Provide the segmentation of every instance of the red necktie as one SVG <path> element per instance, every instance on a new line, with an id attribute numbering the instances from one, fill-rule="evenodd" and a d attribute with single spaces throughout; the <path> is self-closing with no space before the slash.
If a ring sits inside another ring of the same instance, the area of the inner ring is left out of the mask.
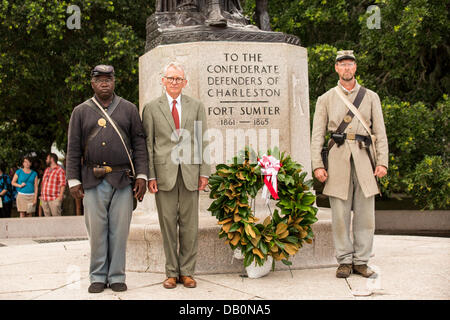
<path id="1" fill-rule="evenodd" d="M 179 120 L 179 115 L 176 106 L 177 101 L 175 100 L 173 100 L 173 103 L 172 114 L 176 130 L 177 128 L 177 131 L 180 127 Z"/>

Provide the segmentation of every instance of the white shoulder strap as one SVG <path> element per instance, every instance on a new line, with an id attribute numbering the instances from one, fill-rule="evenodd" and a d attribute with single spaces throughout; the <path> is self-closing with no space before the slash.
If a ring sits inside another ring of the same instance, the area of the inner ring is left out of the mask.
<path id="1" fill-rule="evenodd" d="M 358 119 L 362 124 L 367 132 L 371 135 L 371 131 L 369 126 L 359 111 L 344 95 L 341 90 L 337 87 L 335 87 L 335 91 L 345 104 Z"/>
<path id="2" fill-rule="evenodd" d="M 114 122 L 107 113 L 100 105 L 95 98 L 94 96 L 92 99 L 92 100 L 103 113 L 108 120 L 111 124 L 119 136 L 127 154 L 131 167 L 133 176 L 136 177 L 135 172 L 134 166 L 130 155 L 122 136 L 119 131 Z"/>

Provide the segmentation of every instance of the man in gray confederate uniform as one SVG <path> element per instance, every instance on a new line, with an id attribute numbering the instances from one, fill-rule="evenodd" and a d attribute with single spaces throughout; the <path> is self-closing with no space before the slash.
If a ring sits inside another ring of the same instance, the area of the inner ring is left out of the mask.
<path id="1" fill-rule="evenodd" d="M 136 199 L 141 201 L 145 193 L 148 174 L 148 156 L 144 132 L 137 107 L 114 93 L 115 84 L 114 67 L 100 64 L 91 71 L 91 85 L 95 93 L 93 97 L 74 108 L 69 124 L 66 174 L 72 196 L 76 199 L 83 199 L 85 214 L 85 221 L 91 246 L 90 267 L 89 271 L 91 284 L 88 290 L 91 294 L 101 292 L 109 285 L 113 291 L 124 291 L 128 289 L 125 283 L 125 268 L 126 246 L 133 208 L 133 192 Z"/>
<path id="2" fill-rule="evenodd" d="M 311 147 L 312 167 L 315 177 L 321 182 L 326 183 L 322 193 L 329 196 L 332 213 L 332 228 L 337 260 L 339 264 L 336 274 L 338 278 L 346 278 L 353 272 L 369 277 L 374 273 L 367 265 L 371 254 L 375 227 L 374 208 L 374 198 L 379 191 L 376 179 L 386 175 L 388 166 L 388 146 L 380 100 L 376 93 L 359 85 L 355 78 L 356 66 L 356 59 L 352 50 L 338 51 L 335 64 L 335 70 L 339 76 L 338 85 L 318 98 L 314 116 Z M 322 149 L 327 131 L 332 133 L 328 148 L 328 161 L 324 161 L 326 157 L 322 158 Z M 359 113 L 365 124 L 351 110 L 347 103 L 352 103 Z M 353 244 L 350 235 L 351 210 L 353 210 Z"/>

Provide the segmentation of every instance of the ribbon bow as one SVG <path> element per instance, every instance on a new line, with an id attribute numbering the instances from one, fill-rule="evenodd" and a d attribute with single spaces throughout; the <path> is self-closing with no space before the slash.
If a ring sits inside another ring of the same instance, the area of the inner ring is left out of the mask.
<path id="1" fill-rule="evenodd" d="M 277 176 L 278 172 L 281 167 L 280 161 L 274 157 L 270 155 L 263 155 L 261 159 L 258 159 L 258 165 L 261 166 L 261 171 L 264 176 L 264 181 L 265 185 L 263 189 L 262 196 L 263 200 L 265 198 L 267 203 L 269 200 L 269 196 L 267 196 L 267 189 L 275 200 L 279 199 L 278 195 L 277 184 Z"/>

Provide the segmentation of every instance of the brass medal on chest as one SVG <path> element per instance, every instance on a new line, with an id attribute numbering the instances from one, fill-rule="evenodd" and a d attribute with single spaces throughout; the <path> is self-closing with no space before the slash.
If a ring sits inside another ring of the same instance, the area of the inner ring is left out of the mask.
<path id="1" fill-rule="evenodd" d="M 98 121 L 98 125 L 102 127 L 105 127 L 106 125 L 106 120 L 104 118 L 100 118 Z"/>
<path id="2" fill-rule="evenodd" d="M 344 118 L 344 122 L 349 123 L 352 121 L 352 117 L 350 115 L 346 115 Z"/>

